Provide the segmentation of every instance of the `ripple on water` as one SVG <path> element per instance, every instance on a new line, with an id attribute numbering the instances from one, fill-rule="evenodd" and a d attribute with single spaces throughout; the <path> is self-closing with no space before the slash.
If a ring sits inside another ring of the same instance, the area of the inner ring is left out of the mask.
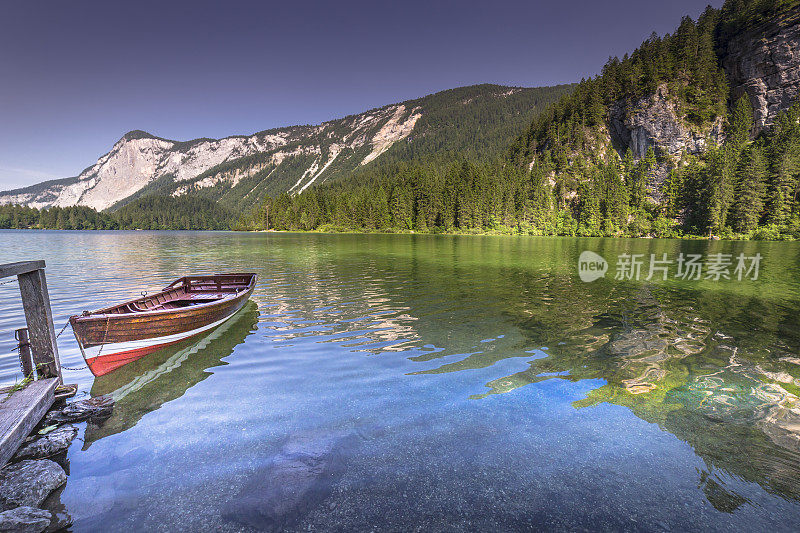
<path id="1" fill-rule="evenodd" d="M 230 513 L 230 502 L 243 490 L 330 439 L 331 435 L 355 435 L 333 484 L 291 508 L 290 529 L 410 529 L 748 529 L 797 530 L 800 526 L 800 365 L 798 246 L 765 245 L 767 284 L 619 283 L 609 279 L 583 285 L 574 274 L 574 263 L 582 248 L 595 247 L 604 254 L 702 252 L 707 247 L 748 251 L 761 244 L 652 241 L 269 234 L 110 232 L 0 232 L 0 251 L 25 238 L 29 254 L 46 258 L 54 318 L 58 326 L 71 314 L 162 287 L 179 275 L 200 271 L 257 271 L 260 278 L 252 302 L 236 320 L 194 343 L 178 345 L 95 380 L 86 370 L 67 374 L 84 391 L 117 396 L 117 410 L 103 427 L 81 425 L 83 445 L 69 450 L 70 481 L 57 499 L 77 518 L 75 529 L 120 528 L 239 531 L 245 526 Z M 14 286 L 0 286 L 0 332 L 22 326 Z M 63 363 L 77 366 L 82 359 L 68 332 L 58 340 Z M 0 358 L 0 381 L 14 381 L 17 365 Z M 12 349 L 14 342 L 0 334 L 0 353 Z"/>

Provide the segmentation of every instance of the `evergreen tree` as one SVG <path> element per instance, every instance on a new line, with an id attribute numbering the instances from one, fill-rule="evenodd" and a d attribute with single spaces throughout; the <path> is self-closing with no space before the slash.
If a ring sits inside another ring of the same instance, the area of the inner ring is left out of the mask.
<path id="1" fill-rule="evenodd" d="M 737 174 L 736 199 L 733 205 L 731 216 L 733 229 L 742 232 L 748 232 L 756 228 L 762 214 L 766 184 L 766 163 L 762 151 L 762 147 L 758 145 L 752 145 L 745 153 Z"/>

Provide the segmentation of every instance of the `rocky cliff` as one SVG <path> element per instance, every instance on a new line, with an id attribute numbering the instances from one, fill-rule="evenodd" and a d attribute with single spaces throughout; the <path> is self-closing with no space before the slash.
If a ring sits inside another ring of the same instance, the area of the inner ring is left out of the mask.
<path id="1" fill-rule="evenodd" d="M 644 157 L 649 146 L 675 157 L 684 152 L 694 154 L 702 152 L 706 149 L 709 142 L 718 143 L 723 140 L 723 122 L 721 116 L 703 128 L 694 127 L 682 119 L 682 113 L 677 104 L 676 99 L 671 97 L 664 83 L 654 93 L 633 101 L 623 99 L 612 104 L 609 109 L 609 130 L 612 143 L 622 154 L 629 148 L 636 159 Z"/>
<path id="2" fill-rule="evenodd" d="M 753 105 L 756 128 L 760 130 L 771 124 L 774 117 L 797 101 L 800 94 L 800 7 L 796 7 L 771 20 L 734 36 L 723 44 L 722 57 L 722 64 L 729 78 L 733 95 L 737 98 L 746 93 Z"/>
<path id="3" fill-rule="evenodd" d="M 721 65 L 729 81 L 733 102 L 745 93 L 750 99 L 753 109 L 756 133 L 772 124 L 775 117 L 798 101 L 800 94 L 800 5 L 736 35 L 720 44 Z M 608 128 L 612 142 L 621 154 L 630 147 L 636 159 L 644 156 L 648 146 L 672 156 L 678 156 L 683 153 L 696 154 L 704 152 L 710 143 L 717 144 L 724 140 L 722 117 L 700 127 L 686 122 L 674 96 L 670 95 L 664 83 L 653 93 L 634 101 L 620 100 L 609 106 L 609 121 Z"/>

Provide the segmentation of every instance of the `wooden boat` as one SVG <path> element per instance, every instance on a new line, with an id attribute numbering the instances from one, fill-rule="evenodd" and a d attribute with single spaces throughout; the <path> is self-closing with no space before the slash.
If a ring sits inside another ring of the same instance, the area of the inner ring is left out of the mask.
<path id="1" fill-rule="evenodd" d="M 218 326 L 230 318 L 245 305 L 253 291 L 257 275 L 252 273 L 188 276 L 179 278 L 159 292 L 95 311 L 84 313 L 70 317 L 70 323 L 86 363 L 95 376 L 100 376 L 162 348 L 200 334 Z"/>

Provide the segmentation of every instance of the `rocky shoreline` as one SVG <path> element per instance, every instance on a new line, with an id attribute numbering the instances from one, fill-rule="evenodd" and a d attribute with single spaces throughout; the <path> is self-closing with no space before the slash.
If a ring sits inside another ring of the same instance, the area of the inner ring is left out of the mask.
<path id="1" fill-rule="evenodd" d="M 0 532 L 16 532 L 35 533 L 60 531 L 72 525 L 72 518 L 66 513 L 53 511 L 42 508 L 48 497 L 67 482 L 67 473 L 65 466 L 66 452 L 79 431 L 74 424 L 86 421 L 101 425 L 113 412 L 113 400 L 108 397 L 95 397 L 53 407 L 8 463 L 0 471 Z"/>

